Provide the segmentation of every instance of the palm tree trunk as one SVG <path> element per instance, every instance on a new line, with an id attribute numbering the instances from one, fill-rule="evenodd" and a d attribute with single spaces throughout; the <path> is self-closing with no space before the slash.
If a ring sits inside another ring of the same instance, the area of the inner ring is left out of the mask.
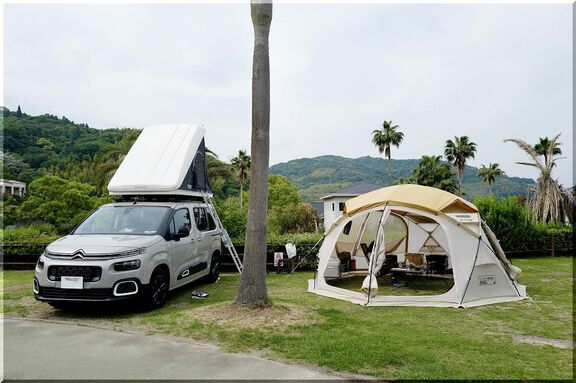
<path id="1" fill-rule="evenodd" d="M 459 169 L 460 168 L 456 168 L 456 171 L 458 179 L 458 195 L 460 196 L 462 195 L 461 188 L 463 173 L 464 172 Z"/>
<path id="2" fill-rule="evenodd" d="M 240 183 L 240 210 L 242 210 L 243 204 L 243 185 L 241 181 Z"/>
<path id="3" fill-rule="evenodd" d="M 493 195 L 491 186 L 491 182 L 488 182 L 489 195 L 491 196 Z"/>
<path id="4" fill-rule="evenodd" d="M 236 299 L 236 303 L 243 305 L 253 304 L 260 305 L 267 303 L 266 272 L 266 217 L 268 205 L 268 186 L 269 146 L 270 104 L 270 78 L 268 38 L 272 16 L 272 3 L 259 0 L 251 0 L 251 15 L 254 31 L 254 43 L 252 85 L 252 130 L 251 143 L 252 165 L 251 195 L 249 202 L 244 254 L 244 266 Z"/>

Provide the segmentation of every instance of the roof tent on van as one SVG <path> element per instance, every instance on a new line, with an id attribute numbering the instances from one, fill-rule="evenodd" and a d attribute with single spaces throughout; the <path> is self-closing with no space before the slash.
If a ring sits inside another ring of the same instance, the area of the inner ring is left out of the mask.
<path id="1" fill-rule="evenodd" d="M 184 124 L 173 125 L 157 125 L 144 128 L 109 183 L 108 188 L 111 195 L 156 195 L 189 196 L 202 197 L 205 193 L 212 197 L 208 179 L 204 137 L 206 131 L 203 126 Z"/>

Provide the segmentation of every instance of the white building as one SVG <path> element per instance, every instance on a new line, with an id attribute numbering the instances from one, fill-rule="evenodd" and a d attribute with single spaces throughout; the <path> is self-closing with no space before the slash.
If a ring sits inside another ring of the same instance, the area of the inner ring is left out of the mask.
<path id="1" fill-rule="evenodd" d="M 2 196 L 17 195 L 23 197 L 26 191 L 26 183 L 14 180 L 0 179 L 0 189 Z"/>
<path id="2" fill-rule="evenodd" d="M 324 227 L 327 231 L 330 227 L 342 213 L 346 201 L 352 198 L 368 192 L 374 191 L 383 187 L 382 185 L 378 185 L 367 183 L 363 183 L 361 184 L 353 185 L 343 189 L 335 191 L 325 196 L 320 198 L 323 202 L 324 206 Z"/>

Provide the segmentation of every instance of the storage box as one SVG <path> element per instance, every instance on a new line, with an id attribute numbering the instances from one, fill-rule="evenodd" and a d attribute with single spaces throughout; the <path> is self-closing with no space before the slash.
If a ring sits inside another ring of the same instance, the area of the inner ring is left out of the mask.
<path id="1" fill-rule="evenodd" d="M 325 278 L 339 278 L 341 274 L 341 265 L 339 260 L 331 260 L 333 259 L 329 260 L 329 261 L 326 269 L 324 275 Z"/>

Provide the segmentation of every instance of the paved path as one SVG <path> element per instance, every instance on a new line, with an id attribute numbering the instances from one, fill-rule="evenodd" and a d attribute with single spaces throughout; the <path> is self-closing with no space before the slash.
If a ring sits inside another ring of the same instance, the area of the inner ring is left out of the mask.
<path id="1" fill-rule="evenodd" d="M 251 355 L 236 353 L 224 353 L 214 346 L 165 337 L 138 335 L 67 324 L 10 319 L 4 319 L 4 379 L 46 379 L 50 380 L 71 379 L 264 379 L 342 379 L 339 377 L 326 374 L 314 369 L 267 360 Z"/>

